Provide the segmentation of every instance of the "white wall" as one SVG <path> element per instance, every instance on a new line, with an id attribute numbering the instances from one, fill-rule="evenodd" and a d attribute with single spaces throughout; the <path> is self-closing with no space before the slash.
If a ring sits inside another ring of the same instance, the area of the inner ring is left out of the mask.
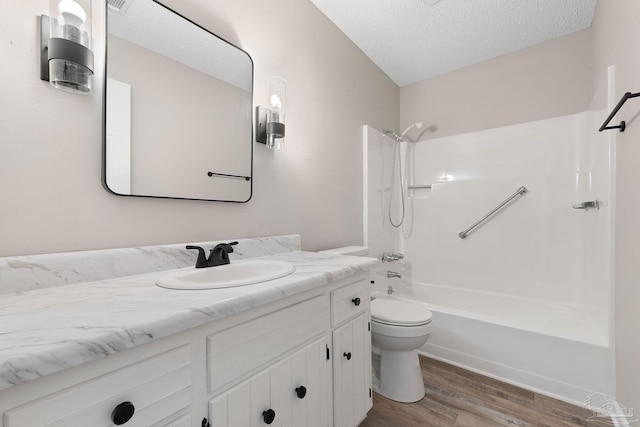
<path id="1" fill-rule="evenodd" d="M 272 1 L 166 0 L 167 5 L 251 53 L 255 66 L 254 104 L 267 104 L 268 78 L 276 75 L 288 80 L 287 149 L 275 154 L 258 145 L 254 151 L 254 198 L 247 204 L 161 200 L 117 197 L 106 192 L 101 185 L 102 144 L 102 94 L 104 39 L 104 2 L 93 2 L 94 51 L 96 56 L 95 94 L 85 97 L 64 93 L 39 80 L 38 14 L 48 13 L 48 0 L 0 1 L 0 152 L 0 256 L 267 235 L 301 233 L 304 248 L 310 250 L 362 243 L 362 170 L 361 139 L 362 125 L 366 123 L 382 128 L 398 128 L 399 88 L 308 1 L 276 0 Z"/>
<path id="2" fill-rule="evenodd" d="M 636 420 L 640 411 L 640 336 L 638 329 L 640 318 L 640 255 L 638 243 L 640 239 L 640 200 L 638 186 L 640 175 L 638 164 L 640 157 L 640 106 L 638 98 L 627 102 L 615 120 L 626 120 L 628 125 L 626 132 L 617 134 L 616 183 L 615 290 L 615 310 L 616 398 L 621 405 L 634 409 Z M 640 49 L 640 30 L 637 24 L 637 18 L 640 14 L 640 2 L 633 0 L 602 0 L 598 2 L 593 26 L 594 53 L 593 57 L 594 83 L 595 90 L 601 90 L 602 82 L 606 80 L 607 66 L 615 64 L 616 100 L 628 91 L 640 92 L 640 56 L 636 54 Z"/>

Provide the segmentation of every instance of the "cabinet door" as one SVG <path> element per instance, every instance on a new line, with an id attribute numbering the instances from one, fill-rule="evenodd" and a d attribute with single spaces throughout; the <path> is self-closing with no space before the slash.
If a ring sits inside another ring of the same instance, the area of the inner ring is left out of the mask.
<path id="1" fill-rule="evenodd" d="M 330 373 L 326 356 L 326 342 L 324 338 L 315 342 L 293 355 L 291 359 L 291 385 L 289 392 L 293 394 L 291 426 L 324 427 L 330 426 L 331 421 L 331 407 L 330 403 L 331 391 L 329 387 Z"/>
<path id="2" fill-rule="evenodd" d="M 191 418 L 190 414 L 186 414 L 168 423 L 162 425 L 164 426 L 161 427 L 191 427 Z"/>
<path id="3" fill-rule="evenodd" d="M 285 358 L 236 387 L 211 400 L 209 404 L 209 412 L 211 427 L 263 427 L 268 424 L 274 427 L 326 427 L 330 425 L 330 410 L 327 406 L 330 391 L 327 386 L 326 339 L 322 338 Z"/>
<path id="4" fill-rule="evenodd" d="M 372 404 L 371 397 L 371 349 L 369 316 L 367 311 L 334 331 L 333 335 L 334 373 L 334 413 L 335 427 L 353 427 L 358 425 L 365 417 Z"/>
<path id="5" fill-rule="evenodd" d="M 251 395 L 251 379 L 210 401 L 209 406 L 209 418 L 211 427 L 251 427 L 250 409 Z"/>

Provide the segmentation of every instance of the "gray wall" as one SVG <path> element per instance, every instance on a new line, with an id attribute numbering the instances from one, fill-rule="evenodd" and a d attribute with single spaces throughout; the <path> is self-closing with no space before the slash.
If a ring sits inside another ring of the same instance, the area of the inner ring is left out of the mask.
<path id="1" fill-rule="evenodd" d="M 269 2 L 246 0 L 169 0 L 166 4 L 250 53 L 255 63 L 254 104 L 268 104 L 268 79 L 275 75 L 288 80 L 288 106 L 286 150 L 274 153 L 261 146 L 255 146 L 253 199 L 247 204 L 122 198 L 106 193 L 101 184 L 102 142 L 102 60 L 104 40 L 104 2 L 93 2 L 94 51 L 96 56 L 95 94 L 85 97 L 64 93 L 39 80 L 38 14 L 49 14 L 49 0 L 0 1 L 0 194 L 0 256 L 79 250 L 297 233 L 302 235 L 303 247 L 308 250 L 362 243 L 362 124 L 383 128 L 398 128 L 399 88 L 308 1 L 274 0 Z"/>
<path id="2" fill-rule="evenodd" d="M 435 131 L 426 130 L 423 138 L 441 137 L 561 116 L 587 110 L 592 97 L 592 76 L 591 71 L 592 49 L 591 30 L 587 29 L 509 54 L 401 88 L 400 118 L 402 130 L 412 122 L 422 121 L 426 127 L 438 127 Z"/>

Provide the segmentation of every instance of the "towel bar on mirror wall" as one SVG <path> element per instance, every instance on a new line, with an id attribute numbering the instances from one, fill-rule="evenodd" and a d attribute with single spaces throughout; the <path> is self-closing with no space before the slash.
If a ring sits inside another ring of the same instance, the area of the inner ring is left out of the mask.
<path id="1" fill-rule="evenodd" d="M 243 180 L 248 181 L 252 178 L 248 176 L 244 176 L 227 174 L 215 173 L 210 171 L 206 174 L 210 177 L 215 177 L 230 178 L 245 179 Z"/>

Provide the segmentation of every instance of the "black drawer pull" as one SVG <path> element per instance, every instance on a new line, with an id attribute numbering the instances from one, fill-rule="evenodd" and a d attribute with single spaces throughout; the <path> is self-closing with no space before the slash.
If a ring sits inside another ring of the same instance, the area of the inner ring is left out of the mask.
<path id="1" fill-rule="evenodd" d="M 357 298 L 352 299 L 352 301 L 355 306 L 359 306 L 361 303 L 361 301 L 359 297 L 355 297 Z"/>
<path id="2" fill-rule="evenodd" d="M 111 415 L 112 422 L 116 425 L 122 425 L 126 423 L 133 417 L 135 410 L 134 406 L 131 402 L 128 401 L 121 403 L 115 407 Z"/>
<path id="3" fill-rule="evenodd" d="M 352 355 L 351 352 L 346 352 L 345 351 L 344 356 L 347 360 L 351 360 Z"/>
<path id="4" fill-rule="evenodd" d="M 264 423 L 269 424 L 271 424 L 274 420 L 276 415 L 274 410 L 273 409 L 269 409 L 266 411 L 262 412 Z"/>
<path id="5" fill-rule="evenodd" d="M 306 387 L 302 386 L 295 388 L 295 390 L 296 394 L 299 399 L 303 399 L 306 395 L 307 391 Z"/>

